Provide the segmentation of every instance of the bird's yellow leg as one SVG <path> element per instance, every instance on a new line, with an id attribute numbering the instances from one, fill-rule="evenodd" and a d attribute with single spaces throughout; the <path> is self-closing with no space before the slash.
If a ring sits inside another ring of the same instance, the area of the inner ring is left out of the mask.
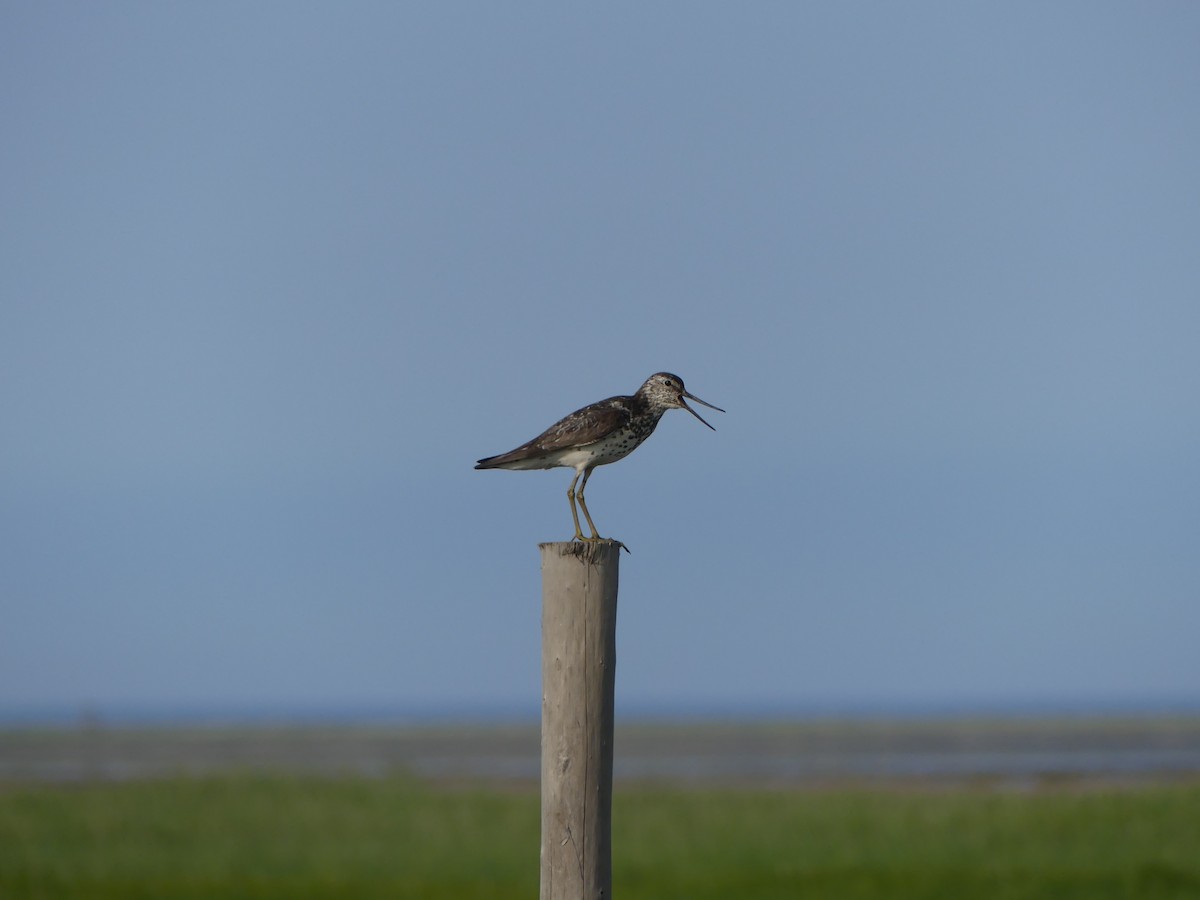
<path id="1" fill-rule="evenodd" d="M 577 539 L 588 541 L 596 541 L 603 540 L 599 534 L 591 518 L 585 501 L 584 492 L 590 475 L 593 470 L 589 468 L 584 474 L 577 496 L 579 505 L 582 509 L 591 530 L 591 536 L 585 539 L 581 534 L 577 534 Z M 578 520 L 576 519 L 577 532 L 579 531 L 578 524 Z"/>
<path id="2" fill-rule="evenodd" d="M 574 490 L 576 483 L 579 480 L 580 474 L 577 470 L 567 493 L 575 528 L 575 533 L 572 540 L 587 540 L 583 535 L 581 529 L 575 503 L 576 495 Z M 582 486 L 580 492 L 580 502 L 582 502 Z"/>

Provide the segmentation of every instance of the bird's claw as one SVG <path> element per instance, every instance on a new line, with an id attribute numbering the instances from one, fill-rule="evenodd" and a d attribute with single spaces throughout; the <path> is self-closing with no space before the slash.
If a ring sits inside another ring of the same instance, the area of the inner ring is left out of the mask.
<path id="1" fill-rule="evenodd" d="M 580 532 L 572 537 L 571 542 L 578 541 L 589 543 L 605 542 L 615 544 L 622 550 L 631 555 L 631 550 L 621 541 L 611 538 L 603 538 L 597 534 L 589 537 L 584 535 Z"/>

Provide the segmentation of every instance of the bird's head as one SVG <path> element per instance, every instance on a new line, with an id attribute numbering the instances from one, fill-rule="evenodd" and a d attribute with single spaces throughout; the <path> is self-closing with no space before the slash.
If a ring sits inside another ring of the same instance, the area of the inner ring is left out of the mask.
<path id="1" fill-rule="evenodd" d="M 680 408 L 685 409 L 711 429 L 716 430 L 685 402 L 685 398 L 690 399 L 706 407 L 723 412 L 724 410 L 700 399 L 686 390 L 682 379 L 670 373 L 662 372 L 650 376 L 637 393 L 653 407 L 659 409 Z"/>

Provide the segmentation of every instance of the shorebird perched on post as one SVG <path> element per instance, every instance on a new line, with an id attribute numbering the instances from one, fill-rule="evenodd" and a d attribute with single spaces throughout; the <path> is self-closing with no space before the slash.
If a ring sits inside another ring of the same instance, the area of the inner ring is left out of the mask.
<path id="1" fill-rule="evenodd" d="M 557 467 L 575 468 L 575 475 L 567 492 L 575 528 L 573 540 L 590 541 L 602 540 L 592 520 L 584 498 L 586 485 L 595 467 L 615 462 L 625 457 L 649 437 L 666 411 L 675 408 L 686 409 L 709 428 L 714 428 L 686 403 L 685 398 L 717 411 L 725 412 L 686 391 L 682 380 L 677 375 L 661 372 L 650 376 L 633 396 L 615 396 L 584 407 L 563 418 L 537 437 L 507 453 L 479 460 L 475 469 L 503 468 L 513 470 L 546 469 Z M 576 498 L 591 530 L 591 537 L 585 537 L 581 530 L 576 505 Z"/>

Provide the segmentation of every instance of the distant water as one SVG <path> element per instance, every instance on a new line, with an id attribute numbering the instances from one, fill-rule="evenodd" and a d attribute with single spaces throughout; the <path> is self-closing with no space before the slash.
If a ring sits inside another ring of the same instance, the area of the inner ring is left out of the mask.
<path id="1" fill-rule="evenodd" d="M 892 781 L 980 781 L 1020 786 L 1067 780 L 1136 781 L 1200 777 L 1200 716 L 1126 717 L 881 719 L 829 719 L 798 721 L 643 721 L 617 725 L 614 774 L 618 780 L 773 785 Z M 429 779 L 478 779 L 535 782 L 540 773 L 540 738 L 536 722 L 496 723 L 253 725 L 237 724 L 112 726 L 95 719 L 68 727 L 0 729 L 0 780 L 81 781 L 254 770 L 381 776 L 402 771 Z"/>
<path id="2" fill-rule="evenodd" d="M 396 705 L 351 703 L 333 705 L 281 704 L 242 705 L 225 703 L 157 705 L 84 703 L 73 706 L 0 706 L 0 729 L 16 727 L 67 727 L 99 724 L 106 727 L 209 726 L 216 724 L 243 725 L 404 725 L 537 723 L 541 714 L 538 703 L 510 702 Z M 618 697 L 618 719 L 634 722 L 718 722 L 984 719 L 1125 718 L 1200 717 L 1200 696 L 1111 699 L 1000 699 L 989 701 L 835 702 L 817 703 L 747 702 L 719 704 L 687 702 L 626 702 Z"/>

